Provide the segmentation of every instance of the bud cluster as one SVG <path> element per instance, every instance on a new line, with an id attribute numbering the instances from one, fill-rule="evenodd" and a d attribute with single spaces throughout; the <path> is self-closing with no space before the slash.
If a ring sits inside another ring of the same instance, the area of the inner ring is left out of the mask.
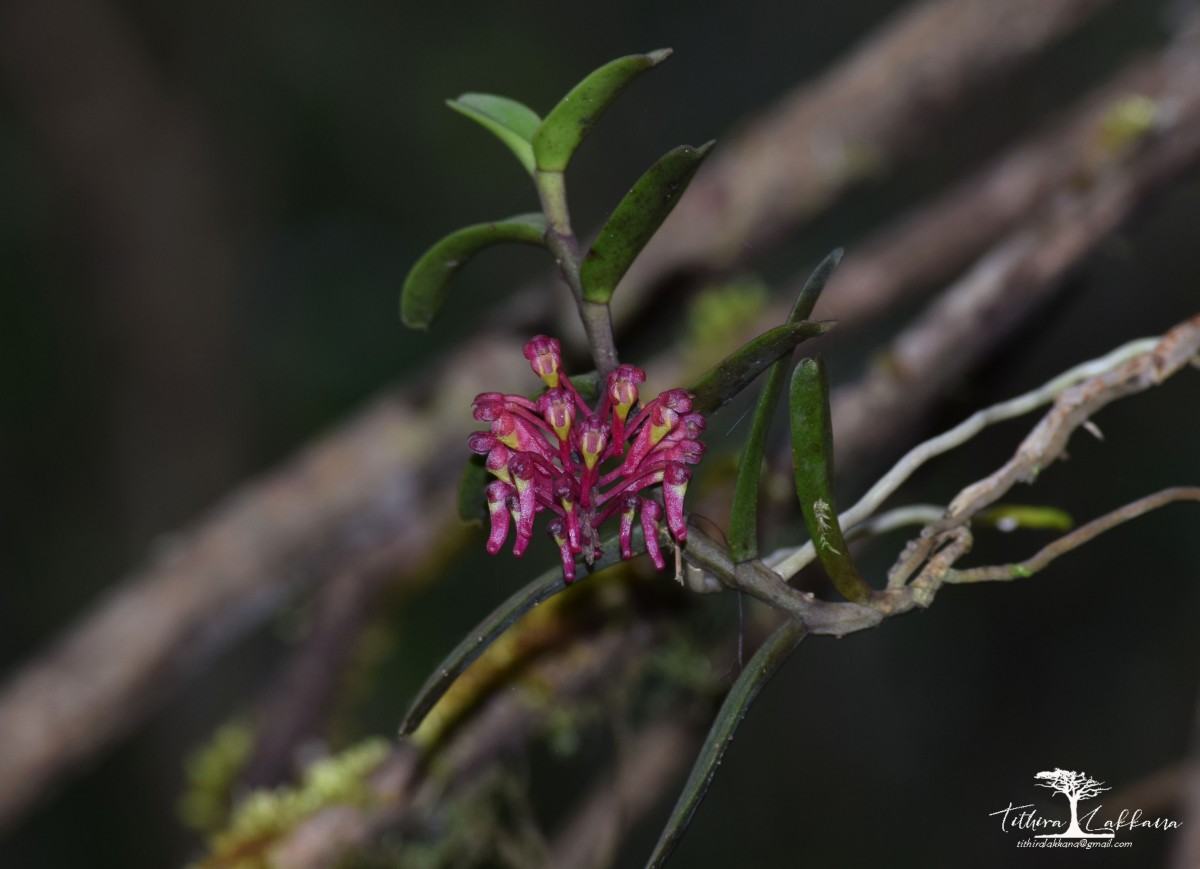
<path id="1" fill-rule="evenodd" d="M 486 488 L 491 527 L 487 548 L 493 555 L 505 544 L 511 523 L 517 527 L 513 555 L 522 556 L 530 541 L 536 514 L 549 510 L 554 516 L 547 527 L 560 550 L 566 581 L 574 581 L 576 554 L 590 564 L 601 555 L 598 527 L 614 515 L 619 515 L 622 558 L 630 558 L 633 523 L 639 514 L 648 552 L 659 569 L 665 564 L 658 542 L 659 523 L 664 514 L 671 535 L 682 544 L 687 535 L 682 501 L 692 470 L 705 449 L 698 439 L 706 424 L 703 415 L 692 412 L 692 396 L 684 389 L 671 389 L 639 408 L 638 384 L 647 379 L 643 370 L 624 363 L 608 375 L 595 410 L 588 406 L 562 369 L 560 342 L 538 335 L 525 344 L 524 354 L 548 388 L 537 400 L 498 393 L 482 393 L 474 399 L 474 419 L 490 423 L 490 430 L 471 434 L 470 449 L 486 458 L 486 468 L 497 478 Z M 663 504 L 646 495 L 651 487 L 661 485 Z"/>

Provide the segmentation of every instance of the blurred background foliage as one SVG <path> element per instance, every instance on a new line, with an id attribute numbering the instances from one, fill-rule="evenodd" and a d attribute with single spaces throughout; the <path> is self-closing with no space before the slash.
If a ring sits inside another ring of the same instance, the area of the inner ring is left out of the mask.
<path id="1" fill-rule="evenodd" d="M 817 74 L 903 4 L 882 0 L 821 4 L 608 1 L 586 10 L 563 3 L 260 2 L 155 3 L 138 0 L 78 0 L 82 15 L 52 26 L 102 29 L 122 51 L 93 83 L 94 105 L 49 106 L 24 77 L 25 56 L 10 49 L 0 74 L 0 567 L 0 673 L 11 672 L 179 527 L 251 475 L 270 467 L 392 382 L 417 377 L 438 353 L 488 327 L 485 312 L 547 270 L 539 251 L 490 251 L 460 276 L 449 313 L 427 334 L 402 330 L 395 312 L 402 275 L 427 245 L 455 227 L 537 207 L 528 179 L 504 149 L 442 102 L 467 90 L 509 94 L 544 112 L 573 81 L 613 56 L 670 45 L 676 54 L 611 109 L 569 170 L 575 223 L 587 235 L 647 165 L 673 145 L 723 138 L 794 85 Z M 1185 753 L 1197 685 L 1200 552 L 1194 542 L 1195 514 L 1184 505 L 1115 532 L 1030 584 L 947 590 L 934 608 L 842 642 L 808 641 L 754 707 L 675 861 L 682 866 L 881 865 L 1012 865 L 1011 844 L 987 813 L 1032 798 L 1032 773 L 1051 766 L 1081 767 L 1110 783 L 1128 783 Z M 178 865 L 197 853 L 198 841 L 175 818 L 187 752 L 244 710 L 269 679 L 307 617 L 300 602 L 189 685 L 169 706 L 56 795 L 0 847 L 4 867 Z M 1049 52 L 992 87 L 910 160 L 884 166 L 802 234 L 753 259 L 766 287 L 776 286 L 834 246 L 854 243 L 1047 121 L 1134 55 L 1165 40 L 1164 6 L 1143 0 L 1119 0 Z M 930 432 L 1131 338 L 1160 332 L 1197 308 L 1200 176 L 1193 172 L 1072 277 L 1069 290 L 939 410 Z M 458 637 L 553 554 L 535 550 L 518 571 L 508 558 L 487 561 L 479 532 L 471 532 L 464 556 L 363 644 L 363 685 L 348 684 L 332 742 L 392 733 L 413 690 Z M 1106 410 L 1104 445 L 1079 437 L 1069 464 L 1044 475 L 1030 499 L 1063 507 L 1082 520 L 1166 485 L 1197 482 L 1195 378 Z M 914 487 L 912 499 L 939 501 L 1004 460 L 1028 425 L 1006 423 Z M 714 302 L 705 295 L 654 310 L 630 354 L 639 359 L 686 323 L 711 336 Z M 856 376 L 894 319 L 823 344 L 837 382 Z M 524 769 L 544 812 L 573 787 L 550 756 L 532 755 Z M 979 542 L 978 558 L 1025 557 L 1049 532 Z M 620 865 L 641 865 L 667 804 L 630 840 Z M 69 111 L 92 150 L 55 147 L 56 113 Z M 1160 862 L 1166 837 L 1143 836 L 1126 866 Z M 141 128 L 135 106 L 164 100 L 171 124 Z M 875 546 L 863 558 L 865 575 L 880 578 L 896 548 Z M 696 605 L 727 629 L 736 613 L 725 599 Z M 883 467 L 850 470 L 855 494 Z M 47 29 L 47 62 L 71 67 Z M 736 406 L 710 427 L 720 436 L 737 425 Z M 757 306 L 761 292 L 751 280 L 737 305 Z"/>

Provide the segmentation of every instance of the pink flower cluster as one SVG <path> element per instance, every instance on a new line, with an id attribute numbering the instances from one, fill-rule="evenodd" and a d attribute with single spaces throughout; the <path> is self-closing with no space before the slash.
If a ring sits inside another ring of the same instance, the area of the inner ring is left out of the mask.
<path id="1" fill-rule="evenodd" d="M 537 400 L 498 393 L 482 393 L 474 399 L 474 419 L 490 423 L 490 430 L 471 434 L 470 449 L 486 458 L 486 468 L 497 477 L 486 489 L 491 528 L 487 548 L 494 555 L 505 544 L 511 521 L 516 524 L 515 556 L 522 556 L 531 538 L 536 514 L 548 510 L 554 514 L 548 529 L 559 548 L 566 581 L 575 579 L 575 556 L 581 554 L 589 565 L 601 554 L 598 527 L 615 514 L 620 514 L 621 557 L 630 559 L 633 522 L 639 513 L 648 552 L 659 570 L 665 565 L 658 543 L 659 522 L 665 512 L 669 533 L 682 544 L 687 535 L 683 501 L 692 466 L 698 462 L 705 448 L 697 439 L 706 425 L 703 415 L 692 412 L 692 396 L 684 389 L 669 389 L 638 410 L 638 384 L 645 381 L 645 371 L 625 363 L 608 375 L 596 410 L 589 407 L 563 371 L 559 341 L 538 335 L 525 344 L 524 354 L 548 388 Z M 661 484 L 663 504 L 645 495 L 648 488 Z"/>

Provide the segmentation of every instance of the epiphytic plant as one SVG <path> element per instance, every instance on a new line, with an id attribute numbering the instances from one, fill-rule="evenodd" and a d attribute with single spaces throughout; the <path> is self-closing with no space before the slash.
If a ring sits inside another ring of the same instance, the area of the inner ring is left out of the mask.
<path id="1" fill-rule="evenodd" d="M 760 647 L 731 688 L 649 864 L 664 862 L 686 828 L 739 721 L 768 678 L 808 634 L 843 636 L 917 607 L 928 607 L 942 585 L 1028 577 L 1057 557 L 1121 522 L 1176 500 L 1200 500 L 1200 487 L 1178 487 L 1149 496 L 1070 532 L 1023 563 L 965 569 L 953 567 L 971 548 L 972 528 L 1003 523 L 1009 528 L 1041 524 L 1048 511 L 996 504 L 1016 481 L 1030 482 L 1063 451 L 1068 435 L 1110 400 L 1159 384 L 1200 350 L 1200 316 L 1184 323 L 1162 338 L 1133 343 L 1102 359 L 1079 366 L 1034 392 L 978 413 L 963 424 L 911 451 L 855 505 L 840 513 L 835 509 L 828 383 L 821 360 L 804 359 L 791 372 L 788 402 L 794 480 L 810 543 L 759 557 L 759 480 L 769 428 L 788 376 L 787 357 L 801 340 L 823 333 L 829 325 L 808 319 L 842 252 L 836 250 L 818 266 L 783 324 L 764 333 L 713 367 L 688 389 L 671 389 L 639 408 L 638 386 L 646 372 L 618 360 L 610 303 L 625 272 L 681 197 L 711 145 L 675 148 L 648 170 L 620 202 L 586 251 L 572 229 L 564 175 L 575 149 L 611 102 L 636 76 L 667 58 L 668 50 L 614 60 L 585 78 L 543 119 L 521 103 L 489 94 L 465 94 L 449 104 L 496 134 L 532 176 L 542 211 L 467 227 L 440 240 L 413 267 L 403 289 L 400 313 L 408 326 L 427 328 L 444 299 L 451 278 L 476 252 L 505 240 L 542 246 L 552 255 L 577 307 L 597 370 L 595 377 L 567 378 L 558 341 L 537 335 L 524 352 L 548 389 L 535 399 L 486 391 L 475 399 L 474 417 L 490 426 L 469 441 L 477 459 L 465 473 L 459 501 L 465 517 L 490 516 L 489 552 L 498 552 L 515 520 L 517 556 L 526 551 L 538 512 L 554 514 L 548 525 L 563 560 L 511 596 L 451 652 L 417 695 L 400 730 L 413 734 L 463 671 L 523 615 L 576 580 L 579 556 L 589 577 L 643 546 L 659 569 L 666 565 L 661 546 L 672 546 L 699 591 L 732 589 L 748 593 L 785 614 L 783 624 Z M 882 503 L 929 458 L 965 443 L 985 426 L 1050 403 L 1055 405 L 1005 468 L 967 488 L 946 508 L 906 507 L 875 516 Z M 698 440 L 704 419 L 767 371 L 734 481 L 726 541 L 719 542 L 687 520 L 682 492 L 703 449 Z M 849 539 L 916 523 L 923 528 L 890 571 L 885 589 L 870 586 L 850 559 Z M 820 600 L 789 585 L 790 577 L 818 560 L 843 601 Z M 620 513 L 617 537 L 601 538 L 602 523 Z M 658 520 L 665 514 L 670 536 L 661 535 Z M 663 505 L 649 493 L 661 483 Z"/>

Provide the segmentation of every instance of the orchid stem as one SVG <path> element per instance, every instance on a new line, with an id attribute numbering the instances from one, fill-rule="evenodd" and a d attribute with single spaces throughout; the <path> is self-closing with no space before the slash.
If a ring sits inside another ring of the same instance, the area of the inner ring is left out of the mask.
<path id="1" fill-rule="evenodd" d="M 582 255 L 581 247 L 572 229 L 563 173 L 540 171 L 535 172 L 535 182 L 547 223 L 545 242 L 556 260 L 562 277 L 573 295 L 593 358 L 602 381 L 607 375 L 618 367 L 619 363 L 614 337 L 611 310 L 608 304 L 588 301 L 584 297 L 580 274 Z"/>

